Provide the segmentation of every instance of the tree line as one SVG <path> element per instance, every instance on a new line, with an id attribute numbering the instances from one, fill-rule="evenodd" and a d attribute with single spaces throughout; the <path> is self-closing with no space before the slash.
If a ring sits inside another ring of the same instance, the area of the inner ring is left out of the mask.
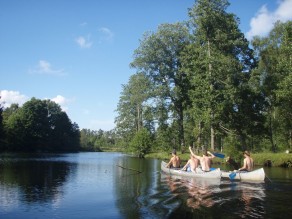
<path id="1" fill-rule="evenodd" d="M 65 111 L 62 111 L 60 106 L 56 103 L 50 100 L 42 100 L 33 98 L 22 105 L 21 107 L 17 104 L 13 104 L 5 109 L 0 105 L 0 121 L 1 119 L 0 127 L 0 151 L 17 152 L 75 152 L 80 149 L 79 132 L 79 128 L 77 124 L 71 122 Z"/>
<path id="2" fill-rule="evenodd" d="M 123 85 L 116 111 L 115 129 L 109 131 L 84 129 L 80 130 L 76 123 L 72 123 L 66 113 L 62 111 L 59 105 L 49 100 L 41 100 L 33 98 L 22 106 L 14 104 L 5 109 L 0 104 L 0 151 L 48 152 L 87 151 L 100 151 L 104 148 L 117 148 L 134 152 L 142 158 L 151 151 L 169 151 L 172 147 L 183 151 L 190 145 L 200 148 L 206 147 L 216 150 L 222 150 L 229 154 L 248 149 L 254 151 L 278 151 L 290 149 L 292 145 L 292 91 L 290 87 L 292 83 L 292 21 L 278 22 L 266 37 L 255 37 L 249 42 L 239 28 L 239 20 L 235 14 L 226 12 L 230 2 L 226 0 L 197 0 L 192 8 L 188 10 L 189 20 L 182 22 L 158 25 L 157 31 L 145 32 L 135 53 L 130 66 L 137 71 L 129 79 L 128 83 Z"/>
<path id="3" fill-rule="evenodd" d="M 292 144 L 292 92 L 290 88 L 292 84 L 292 21 L 276 23 L 267 37 L 255 37 L 249 42 L 239 28 L 239 20 L 235 14 L 226 12 L 230 2 L 226 0 L 197 0 L 194 5 L 188 12 L 189 20 L 171 24 L 161 24 L 156 31 L 146 32 L 140 41 L 140 45 L 134 52 L 134 58 L 130 65 L 137 72 L 129 78 L 128 83 L 123 85 L 117 108 L 118 115 L 115 120 L 117 143 L 121 146 L 143 156 L 150 151 L 160 151 L 172 148 L 184 150 L 186 146 L 191 145 L 199 148 L 204 147 L 209 147 L 214 150 L 224 150 L 230 153 L 247 149 L 255 151 L 269 150 L 274 152 L 291 148 Z"/>
<path id="4" fill-rule="evenodd" d="M 61 108 L 58 104 L 50 100 L 42 100 L 33 98 L 20 107 L 18 104 L 13 104 L 9 107 L 5 108 L 0 105 L 0 152 L 67 152 L 90 151 L 101 151 L 105 148 L 110 148 L 114 147 L 115 140 L 113 131 L 105 131 L 101 130 L 95 131 L 87 129 L 80 130 L 78 124 L 72 123 L 67 114 Z"/>

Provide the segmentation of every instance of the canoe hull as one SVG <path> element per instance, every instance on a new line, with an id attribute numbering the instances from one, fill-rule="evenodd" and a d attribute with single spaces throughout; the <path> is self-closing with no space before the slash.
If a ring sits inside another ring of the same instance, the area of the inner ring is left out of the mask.
<path id="1" fill-rule="evenodd" d="M 215 170 L 208 172 L 198 171 L 197 173 L 184 171 L 179 169 L 175 169 L 169 168 L 166 167 L 167 163 L 163 161 L 161 163 L 161 170 L 165 173 L 171 175 L 181 176 L 188 177 L 196 178 L 211 179 L 220 179 L 221 177 L 221 172 L 219 168 Z"/>
<path id="2" fill-rule="evenodd" d="M 263 168 L 262 168 L 249 172 L 237 172 L 235 178 L 234 178 L 235 180 L 248 181 L 264 181 L 265 179 L 265 173 Z M 221 171 L 222 175 L 222 178 L 229 178 L 229 174 L 233 172 L 223 171 Z"/>

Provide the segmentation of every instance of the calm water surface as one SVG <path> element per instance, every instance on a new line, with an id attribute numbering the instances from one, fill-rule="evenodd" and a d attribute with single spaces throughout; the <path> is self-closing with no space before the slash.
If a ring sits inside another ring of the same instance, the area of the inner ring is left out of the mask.
<path id="1" fill-rule="evenodd" d="M 0 218 L 79 218 L 223 218 L 292 218 L 292 170 L 280 168 L 265 169 L 268 178 L 265 183 L 254 183 L 232 182 L 228 180 L 202 180 L 169 176 L 160 172 L 160 160 L 152 159 L 138 159 L 119 153 L 80 153 L 76 154 L 49 155 L 6 157 L 0 157 Z M 141 170 L 141 174 L 134 170 Z"/>

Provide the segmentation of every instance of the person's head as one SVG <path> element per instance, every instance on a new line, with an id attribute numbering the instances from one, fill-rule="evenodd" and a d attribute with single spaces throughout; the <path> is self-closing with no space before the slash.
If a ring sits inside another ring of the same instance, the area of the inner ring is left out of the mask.
<path id="1" fill-rule="evenodd" d="M 208 156 L 207 150 L 203 150 L 202 153 L 203 155 Z"/>
<path id="2" fill-rule="evenodd" d="M 248 151 L 244 151 L 243 155 L 244 154 L 246 156 L 250 157 L 250 152 Z"/>
<path id="3" fill-rule="evenodd" d="M 176 155 L 176 150 L 174 148 L 171 154 L 173 155 Z"/>

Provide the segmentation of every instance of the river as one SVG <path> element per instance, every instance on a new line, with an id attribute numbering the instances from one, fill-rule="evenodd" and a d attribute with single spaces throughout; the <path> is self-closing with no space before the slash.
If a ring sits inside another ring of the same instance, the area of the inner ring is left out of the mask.
<path id="1" fill-rule="evenodd" d="M 160 160 L 154 159 L 139 159 L 120 153 L 102 153 L 42 154 L 38 155 L 0 156 L 0 218 L 10 219 L 25 218 L 112 218 L 239 218 L 292 218 L 292 170 L 281 168 L 264 168 L 268 177 L 264 183 L 255 183 L 233 182 L 226 180 L 202 180 L 169 176 L 160 171 Z"/>

